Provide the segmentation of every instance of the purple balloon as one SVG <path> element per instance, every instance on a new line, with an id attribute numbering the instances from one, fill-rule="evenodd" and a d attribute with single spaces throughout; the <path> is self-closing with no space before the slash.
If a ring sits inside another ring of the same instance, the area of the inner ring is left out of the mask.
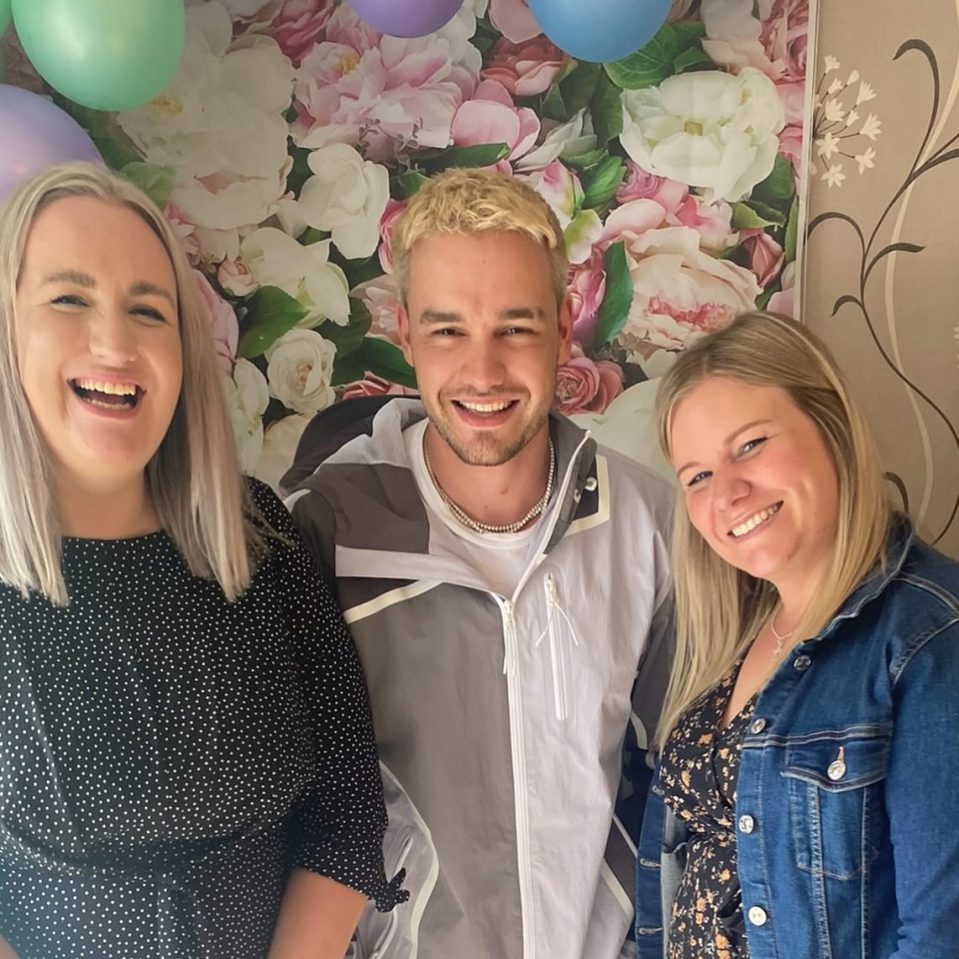
<path id="1" fill-rule="evenodd" d="M 75 120 L 45 97 L 10 85 L 0 84 L 0 202 L 28 178 L 48 166 L 62 162 L 75 161 L 103 162 L 92 140 Z"/>
<path id="2" fill-rule="evenodd" d="M 454 16 L 462 5 L 463 0 L 346 0 L 349 6 L 368 24 L 380 32 L 394 36 L 411 38 L 424 36 L 440 29 Z"/>

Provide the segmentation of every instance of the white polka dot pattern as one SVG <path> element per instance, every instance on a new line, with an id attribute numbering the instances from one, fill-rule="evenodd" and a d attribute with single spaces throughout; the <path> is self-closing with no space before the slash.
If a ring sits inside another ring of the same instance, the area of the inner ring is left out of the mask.
<path id="1" fill-rule="evenodd" d="M 406 895 L 384 877 L 381 844 L 386 821 L 366 689 L 356 652 L 334 602 L 301 543 L 283 505 L 261 484 L 252 485 L 262 517 L 291 544 L 274 540 L 248 591 L 231 605 L 215 583 L 193 577 L 165 532 L 120 541 L 66 540 L 63 561 L 72 603 L 62 610 L 35 596 L 27 602 L 3 583 L 0 589 L 0 931 L 23 959 L 256 959 L 265 957 L 287 875 L 295 864 L 360 889 L 387 910 Z"/>

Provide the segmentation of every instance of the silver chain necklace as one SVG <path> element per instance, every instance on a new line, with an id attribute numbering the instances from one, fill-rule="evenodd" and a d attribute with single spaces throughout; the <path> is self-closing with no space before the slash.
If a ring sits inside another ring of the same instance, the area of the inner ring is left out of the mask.
<path id="1" fill-rule="evenodd" d="M 522 518 L 509 524 L 497 525 L 486 524 L 471 517 L 449 496 L 437 480 L 430 461 L 424 436 L 423 449 L 424 461 L 430 478 L 442 500 L 461 524 L 478 533 L 502 534 L 519 532 L 532 520 L 541 515 L 547 504 L 551 495 L 555 478 L 556 464 L 555 452 L 551 436 L 549 440 L 549 463 L 547 480 L 544 494 Z"/>

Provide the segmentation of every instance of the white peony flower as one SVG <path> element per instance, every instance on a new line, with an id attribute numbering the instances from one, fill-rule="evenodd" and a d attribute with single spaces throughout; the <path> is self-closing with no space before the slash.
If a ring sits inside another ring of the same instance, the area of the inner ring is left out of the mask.
<path id="1" fill-rule="evenodd" d="M 313 330 L 295 329 L 280 337 L 267 351 L 266 356 L 268 361 L 267 376 L 270 392 L 287 407 L 301 414 L 314 413 L 326 408 L 334 402 L 335 396 L 331 383 L 336 346 Z"/>
<path id="2" fill-rule="evenodd" d="M 719 71 L 692 72 L 669 77 L 658 87 L 623 92 L 624 126 L 621 141 L 629 156 L 645 171 L 703 189 L 706 203 L 721 199 L 739 201 L 772 171 L 779 145 L 777 134 L 785 124 L 784 106 L 774 83 L 758 70 L 746 67 L 736 77 Z"/>
<path id="3" fill-rule="evenodd" d="M 171 199 L 186 220 L 195 225 L 206 252 L 213 252 L 218 259 L 235 254 L 240 229 L 259 224 L 273 214 L 286 190 L 286 178 L 291 165 L 287 152 L 288 127 L 284 115 L 292 99 L 294 69 L 272 38 L 251 35 L 234 41 L 229 10 L 217 0 L 186 9 L 186 45 L 179 69 L 166 89 L 143 106 L 117 114 L 117 120 L 149 162 L 172 167 L 177 176 Z"/>
<path id="4" fill-rule="evenodd" d="M 340 325 L 346 325 L 349 319 L 348 282 L 341 268 L 328 262 L 331 241 L 327 240 L 307 245 L 301 244 L 276 227 L 260 227 L 244 238 L 240 245 L 241 257 L 258 286 L 276 286 L 283 290 L 308 310 L 308 314 L 300 324 L 305 327 L 316 326 L 327 318 Z"/>
<path id="5" fill-rule="evenodd" d="M 224 374 L 222 382 L 236 440 L 240 467 L 244 473 L 251 474 L 260 456 L 263 443 L 263 433 L 262 416 L 269 402 L 269 390 L 266 380 L 258 368 L 248 360 L 240 358 L 236 361 L 232 377 Z"/>
<path id="6" fill-rule="evenodd" d="M 597 147 L 597 139 L 593 129 L 592 120 L 584 107 L 576 113 L 569 121 L 554 127 L 546 133 L 541 144 L 517 160 L 515 166 L 517 172 L 531 172 L 545 169 L 553 161 L 560 158 L 568 160 L 589 152 Z M 546 123 L 541 129 L 546 130 Z"/>
<path id="7" fill-rule="evenodd" d="M 305 415 L 294 414 L 273 422 L 266 429 L 261 453 L 253 474 L 257 478 L 268 484 L 275 490 L 279 491 L 279 481 L 292 464 L 298 443 L 311 418 Z"/>
<path id="8" fill-rule="evenodd" d="M 306 223 L 316 229 L 331 232 L 333 244 L 349 259 L 367 257 L 376 251 L 379 241 L 379 222 L 389 199 L 389 174 L 385 167 L 364 159 L 354 147 L 343 143 L 334 143 L 309 153 L 308 162 L 314 175 L 304 183 L 299 199 L 300 211 Z"/>

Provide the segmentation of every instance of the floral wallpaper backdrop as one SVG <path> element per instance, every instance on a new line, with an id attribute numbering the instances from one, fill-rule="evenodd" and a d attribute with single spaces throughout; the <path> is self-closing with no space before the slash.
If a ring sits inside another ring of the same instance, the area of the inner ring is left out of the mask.
<path id="1" fill-rule="evenodd" d="M 391 269 L 391 233 L 406 203 L 427 178 L 451 166 L 492 166 L 533 185 L 551 203 L 566 233 L 574 314 L 575 354 L 559 373 L 555 406 L 592 424 L 600 437 L 644 459 L 655 458 L 648 414 L 654 382 L 686 345 L 754 304 L 793 313 L 804 203 L 802 170 L 806 63 L 814 0 L 675 0 L 666 24 L 646 47 L 622 61 L 601 65 L 571 59 L 543 36 L 523 0 L 467 0 L 452 21 L 428 38 L 402 39 L 381 35 L 336 0 L 188 0 L 186 49 L 178 72 L 165 91 L 137 109 L 107 115 L 57 99 L 91 134 L 107 163 L 141 184 L 165 209 L 187 248 L 207 302 L 244 469 L 276 484 L 310 416 L 344 397 L 413 391 L 416 381 L 395 343 L 396 294 Z M 45 90 L 9 35 L 5 49 L 6 81 Z"/>
<path id="2" fill-rule="evenodd" d="M 883 4 L 881 17 L 867 0 L 822 4 L 818 56 L 808 66 L 815 79 L 810 178 L 810 211 L 802 318 L 827 340 L 842 364 L 876 432 L 892 493 L 916 520 L 920 534 L 948 554 L 959 559 L 959 327 L 957 323 L 959 238 L 954 201 L 959 181 L 959 5 L 953 0 L 927 0 L 918 19 L 914 9 Z"/>

